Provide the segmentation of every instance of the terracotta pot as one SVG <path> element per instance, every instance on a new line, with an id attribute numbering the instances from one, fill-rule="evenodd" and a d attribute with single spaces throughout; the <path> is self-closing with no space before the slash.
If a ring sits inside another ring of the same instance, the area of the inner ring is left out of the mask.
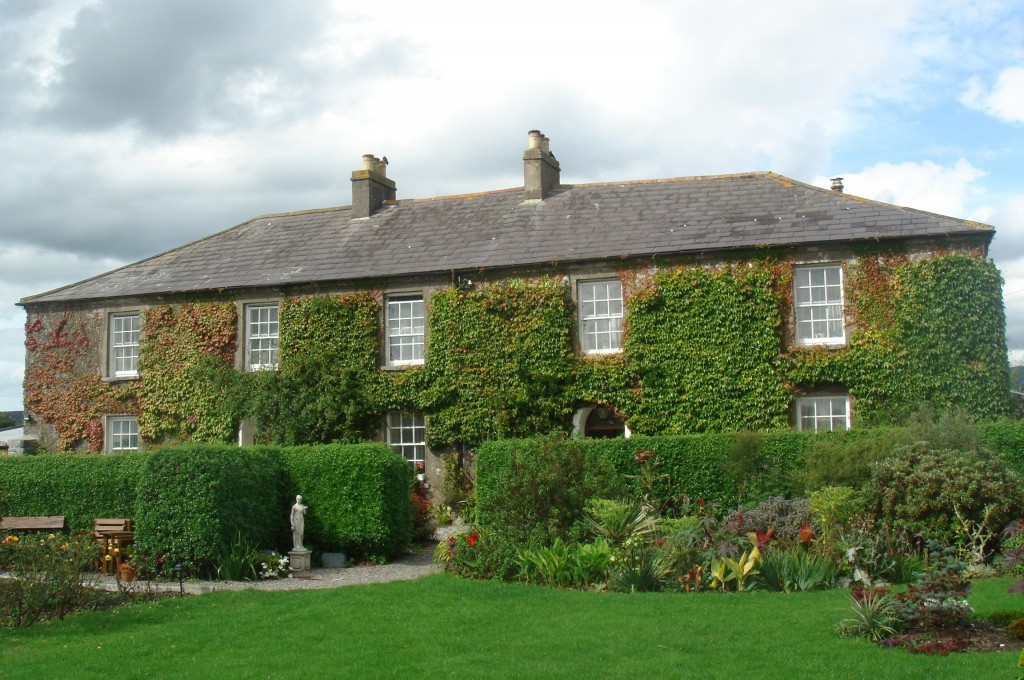
<path id="1" fill-rule="evenodd" d="M 134 581 L 136 574 L 136 568 L 134 564 L 128 563 L 120 564 L 119 573 L 120 580 L 128 582 Z"/>

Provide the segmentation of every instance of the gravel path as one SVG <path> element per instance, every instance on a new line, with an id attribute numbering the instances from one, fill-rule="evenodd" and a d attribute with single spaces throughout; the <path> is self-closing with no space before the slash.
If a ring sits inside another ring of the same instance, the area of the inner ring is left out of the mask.
<path id="1" fill-rule="evenodd" d="M 432 562 L 434 545 L 431 544 L 422 548 L 419 553 L 407 555 L 385 565 L 369 565 L 335 569 L 313 569 L 307 572 L 300 572 L 291 578 L 250 582 L 214 582 L 194 585 L 210 585 L 212 590 L 240 590 L 249 588 L 268 591 L 318 589 L 416 579 L 424 575 L 441 571 L 440 567 Z"/>
<path id="2" fill-rule="evenodd" d="M 216 581 L 184 582 L 184 591 L 190 594 L 203 594 L 221 590 L 240 590 L 249 589 L 269 591 L 281 591 L 334 588 L 346 586 L 389 582 L 400 580 L 412 580 L 428 574 L 440 572 L 441 568 L 432 562 L 434 543 L 422 547 L 419 552 L 407 555 L 387 564 L 358 566 L 336 569 L 325 569 L 319 568 L 297 574 L 290 578 L 274 580 L 252 581 Z M 144 591 L 150 589 L 159 591 L 178 592 L 179 584 L 172 582 L 149 583 L 143 582 L 134 582 L 128 586 L 131 590 Z M 118 582 L 112 577 L 101 577 L 95 585 L 105 590 L 118 591 Z"/>

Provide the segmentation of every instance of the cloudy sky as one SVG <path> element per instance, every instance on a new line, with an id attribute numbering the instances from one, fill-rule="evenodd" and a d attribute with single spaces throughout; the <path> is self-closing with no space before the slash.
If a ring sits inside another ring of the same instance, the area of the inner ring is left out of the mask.
<path id="1" fill-rule="evenodd" d="M 0 0 L 0 210 L 3 240 L 0 263 L 0 410 L 21 408 L 24 313 L 14 302 L 211 234 L 259 214 L 349 204 L 349 175 L 365 152 L 388 156 L 400 199 L 520 186 L 526 131 L 537 127 L 550 137 L 566 183 L 770 170 L 826 187 L 831 176 L 843 176 L 849 193 L 992 224 L 999 230 L 990 252 L 1004 274 L 1010 348 L 1024 351 L 1024 0 L 884 0 L 752 2 L 748 0 L 635 0 L 631 3 L 563 2 L 421 2 L 360 3 L 322 0 Z"/>

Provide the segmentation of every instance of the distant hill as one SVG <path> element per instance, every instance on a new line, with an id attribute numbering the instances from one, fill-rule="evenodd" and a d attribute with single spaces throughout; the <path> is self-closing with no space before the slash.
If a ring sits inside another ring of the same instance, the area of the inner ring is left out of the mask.
<path id="1" fill-rule="evenodd" d="M 15 428 L 23 426 L 23 411 L 0 411 L 0 430 Z"/>
<path id="2" fill-rule="evenodd" d="M 1011 389 L 1017 391 L 1024 392 L 1024 366 L 1011 366 Z"/>

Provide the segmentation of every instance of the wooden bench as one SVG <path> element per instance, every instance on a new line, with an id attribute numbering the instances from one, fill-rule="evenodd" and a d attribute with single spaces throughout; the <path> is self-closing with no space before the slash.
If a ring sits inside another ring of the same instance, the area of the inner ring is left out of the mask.
<path id="1" fill-rule="evenodd" d="M 94 525 L 93 532 L 96 542 L 100 544 L 102 551 L 98 567 L 106 574 L 112 572 L 116 574 L 122 564 L 122 548 L 132 543 L 134 538 L 134 533 L 131 520 L 124 518 L 106 518 L 102 519 L 94 519 Z M 113 558 L 108 561 L 107 556 Z"/>
<path id="2" fill-rule="evenodd" d="M 132 523 L 130 519 L 120 518 L 118 519 L 94 519 L 94 537 L 98 539 L 102 539 L 107 535 L 113 532 L 132 532 Z"/>
<path id="3" fill-rule="evenodd" d="M 9 531 L 60 531 L 64 529 L 65 523 L 65 516 L 38 516 L 36 517 L 6 517 L 0 518 L 0 530 Z"/>

